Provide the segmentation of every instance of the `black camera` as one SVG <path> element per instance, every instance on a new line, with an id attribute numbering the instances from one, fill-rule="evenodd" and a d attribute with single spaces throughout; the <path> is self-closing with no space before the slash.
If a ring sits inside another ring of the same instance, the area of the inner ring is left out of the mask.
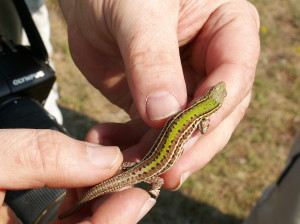
<path id="1" fill-rule="evenodd" d="M 24 46 L 15 44 L 0 33 L 0 129 L 15 128 L 50 129 L 55 130 L 65 133 L 64 128 L 60 126 L 50 114 L 44 110 L 43 105 L 52 87 L 55 80 L 54 71 L 48 63 L 48 55 L 41 38 L 33 22 L 24 0 L 15 0 L 13 1 L 29 40 L 31 46 Z M 30 224 L 35 223 L 40 224 L 47 223 L 55 218 L 57 214 L 57 209 L 65 194 L 65 189 L 53 189 L 45 187 L 38 189 L 32 189 L 16 191 L 6 191 L 5 202 L 15 213 L 20 220 L 25 224 Z"/>
<path id="2" fill-rule="evenodd" d="M 0 35 L 0 128 L 48 128 L 63 131 L 42 107 L 45 100 L 46 100 L 55 80 L 54 72 L 47 62 L 42 60 L 35 56 L 30 47 L 16 45 L 5 37 Z M 51 123 L 48 120 L 50 119 Z"/>

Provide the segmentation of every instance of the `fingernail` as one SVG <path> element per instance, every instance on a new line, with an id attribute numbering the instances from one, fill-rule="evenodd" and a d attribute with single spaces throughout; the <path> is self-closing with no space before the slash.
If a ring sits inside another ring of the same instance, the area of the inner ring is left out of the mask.
<path id="1" fill-rule="evenodd" d="M 180 180 L 180 186 L 185 182 L 190 175 L 190 172 L 186 172 L 182 174 Z"/>
<path id="2" fill-rule="evenodd" d="M 180 178 L 180 181 L 176 187 L 171 190 L 174 191 L 178 190 L 181 186 L 186 180 L 190 175 L 190 172 L 186 172 L 182 174 Z"/>
<path id="3" fill-rule="evenodd" d="M 110 169 L 117 161 L 121 153 L 119 148 L 115 146 L 102 146 L 96 145 L 89 143 L 87 143 L 87 150 L 88 156 L 92 164 L 105 169 Z"/>
<path id="4" fill-rule="evenodd" d="M 156 201 L 154 198 L 150 198 L 148 199 L 147 199 L 145 203 L 141 209 L 138 215 L 138 217 L 137 222 L 138 222 L 149 212 L 151 208 L 155 205 Z"/>
<path id="5" fill-rule="evenodd" d="M 153 93 L 147 98 L 146 105 L 147 114 L 149 119 L 154 121 L 156 120 L 160 120 L 168 117 L 172 115 L 181 110 L 181 107 L 178 101 L 175 96 L 168 92 L 164 91 L 159 91 L 154 93 Z"/>

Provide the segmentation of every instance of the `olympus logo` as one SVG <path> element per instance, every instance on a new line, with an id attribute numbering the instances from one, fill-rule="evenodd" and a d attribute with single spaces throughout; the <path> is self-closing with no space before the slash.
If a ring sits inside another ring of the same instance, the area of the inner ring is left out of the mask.
<path id="1" fill-rule="evenodd" d="M 45 76 L 43 75 L 45 75 L 43 71 L 37 71 L 39 72 L 35 73 L 21 77 L 22 78 L 14 79 L 12 82 L 12 84 L 15 86 L 17 86 L 26 82 L 31 81 L 35 79 L 41 78 Z"/>

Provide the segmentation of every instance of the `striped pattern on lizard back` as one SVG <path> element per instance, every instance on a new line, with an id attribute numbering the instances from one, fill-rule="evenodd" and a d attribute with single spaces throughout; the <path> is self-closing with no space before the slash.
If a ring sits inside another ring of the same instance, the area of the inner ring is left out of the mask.
<path id="1" fill-rule="evenodd" d="M 196 101 L 193 105 L 170 118 L 161 132 L 151 149 L 142 160 L 128 170 L 99 184 L 87 191 L 77 203 L 69 210 L 61 215 L 60 218 L 64 218 L 76 212 L 91 200 L 105 194 L 127 186 L 133 185 L 143 181 L 154 184 L 158 180 L 161 182 L 155 186 L 155 190 L 151 191 L 158 196 L 159 190 L 163 183 L 163 179 L 158 177 L 161 174 L 170 169 L 181 155 L 183 151 L 184 144 L 202 121 L 208 119 L 208 117 L 220 108 L 226 95 L 226 87 L 224 82 L 221 82 L 209 90 L 204 97 Z"/>

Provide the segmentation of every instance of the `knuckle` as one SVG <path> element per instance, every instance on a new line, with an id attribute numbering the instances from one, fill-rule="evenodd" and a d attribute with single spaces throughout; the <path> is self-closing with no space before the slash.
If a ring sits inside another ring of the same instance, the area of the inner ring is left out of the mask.
<path id="1" fill-rule="evenodd" d="M 160 78 L 166 74 L 171 74 L 173 69 L 174 74 L 176 72 L 176 68 L 173 66 L 175 61 L 176 60 L 174 55 L 170 52 L 152 51 L 142 51 L 136 53 L 132 55 L 131 56 L 129 60 L 129 70 L 133 73 L 141 74 L 142 72 L 142 76 L 146 76 L 147 74 L 145 72 L 149 71 L 149 76 L 151 73 L 151 76 L 156 78 Z"/>
<path id="2" fill-rule="evenodd" d="M 248 93 L 248 94 L 240 104 L 238 105 L 237 110 L 237 119 L 239 123 L 241 121 L 244 116 L 248 107 L 250 103 L 251 97 L 251 92 Z"/>
<path id="3" fill-rule="evenodd" d="M 174 58 L 173 54 L 171 52 L 151 51 L 142 51 L 138 52 L 134 53 L 136 54 L 131 55 L 130 59 L 130 63 L 129 63 L 131 68 L 135 68 L 135 67 L 140 65 L 150 67 L 154 67 L 158 66 L 171 64 L 173 62 Z"/>
<path id="4" fill-rule="evenodd" d="M 47 180 L 50 176 L 51 170 L 60 168 L 59 167 L 59 154 L 60 154 L 59 150 L 60 146 L 63 141 L 62 134 L 58 132 L 50 130 L 36 130 L 35 133 L 35 147 L 34 154 L 31 161 L 31 165 L 33 168 L 35 167 L 39 168 L 40 173 L 41 172 L 39 176 L 43 178 L 42 182 L 46 183 L 46 178 Z"/>
<path id="5" fill-rule="evenodd" d="M 247 93 L 251 90 L 253 82 L 254 82 L 255 76 L 255 71 L 253 71 L 253 67 L 249 65 L 241 64 L 241 70 L 242 70 L 240 74 L 242 75 L 243 82 L 243 86 L 242 87 Z"/>

